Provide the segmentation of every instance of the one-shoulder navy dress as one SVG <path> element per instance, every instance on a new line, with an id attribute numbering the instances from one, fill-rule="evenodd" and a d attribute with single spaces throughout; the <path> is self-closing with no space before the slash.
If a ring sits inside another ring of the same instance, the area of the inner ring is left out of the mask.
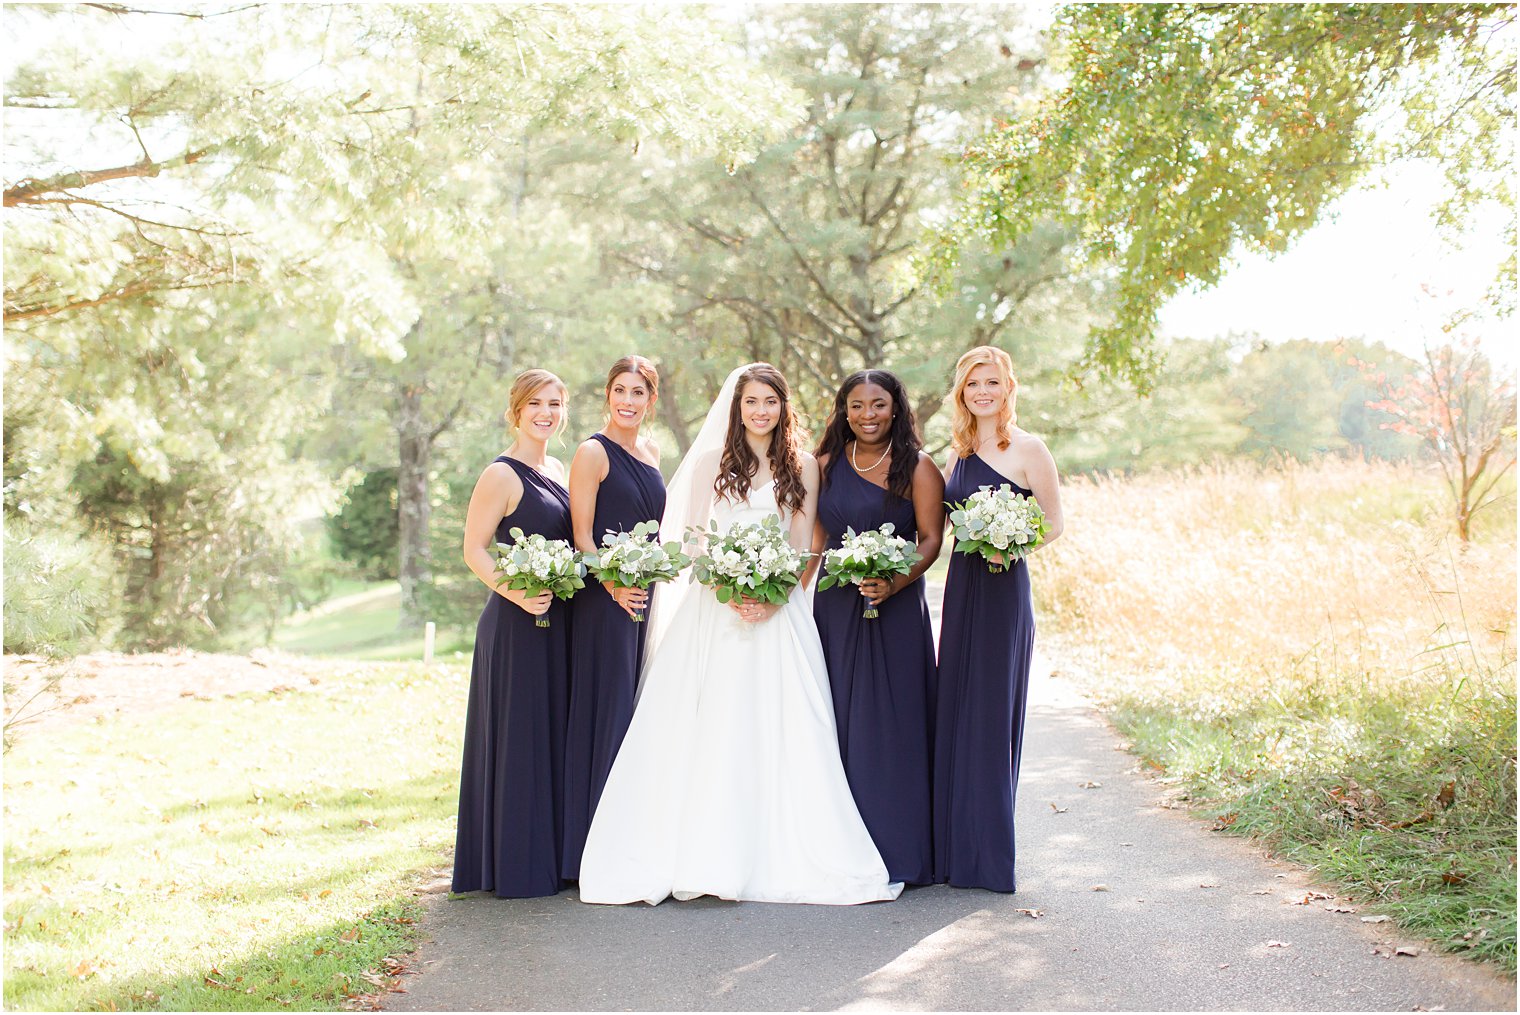
<path id="1" fill-rule="evenodd" d="M 571 665 L 571 689 L 565 763 L 565 828 L 562 871 L 567 879 L 578 879 L 581 857 L 592 817 L 614 759 L 630 723 L 648 624 L 634 622 L 598 582 L 591 579 L 572 601 L 576 642 Z M 636 457 L 601 433 L 591 435 L 605 447 L 609 469 L 597 492 L 592 539 L 599 546 L 606 532 L 630 531 L 639 522 L 661 520 L 667 494 L 660 470 Z"/>
<path id="2" fill-rule="evenodd" d="M 561 870 L 564 731 L 568 706 L 571 627 L 569 604 L 556 598 L 545 615 L 551 626 L 538 628 L 534 616 L 492 591 L 478 623 L 466 719 L 456 846 L 452 886 L 453 892 L 492 891 L 501 898 L 552 896 L 564 886 Z M 508 464 L 520 478 L 525 491 L 517 507 L 497 524 L 497 541 L 511 543 L 510 528 L 570 541 L 571 527 L 567 489 L 523 463 L 503 455 L 495 460 Z"/>
<path id="3" fill-rule="evenodd" d="M 933 799 L 935 880 L 952 885 L 1013 892 L 1016 886 L 1014 812 L 1029 673 L 1035 630 L 1027 563 L 1021 559 L 1000 573 L 993 573 L 981 556 L 953 553 L 944 598 L 939 656 Z M 1032 497 L 1032 492 L 1008 480 L 977 455 L 958 460 L 946 485 L 946 504 L 964 501 L 982 487 L 1008 485 L 1016 492 Z"/>
<path id="4" fill-rule="evenodd" d="M 852 795 L 893 881 L 924 885 L 933 881 L 931 807 L 933 701 L 935 673 L 934 643 L 922 578 L 880 603 L 878 618 L 863 619 L 865 601 L 855 585 L 835 586 L 815 593 L 813 611 L 824 650 L 834 706 L 840 750 Z M 916 518 L 912 502 L 874 485 L 837 458 L 830 464 L 828 480 L 819 495 L 818 515 L 831 549 L 840 546 L 847 526 L 860 533 L 892 522 L 897 536 L 917 541 Z"/>

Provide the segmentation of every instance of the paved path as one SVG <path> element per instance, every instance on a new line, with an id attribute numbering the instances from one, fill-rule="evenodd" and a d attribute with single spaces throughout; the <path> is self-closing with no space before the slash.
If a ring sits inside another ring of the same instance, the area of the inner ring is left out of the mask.
<path id="1" fill-rule="evenodd" d="M 1499 975 L 1450 956 L 1392 957 L 1394 946 L 1411 943 L 1387 928 L 1325 907 L 1345 904 L 1305 896 L 1316 887 L 1288 865 L 1267 860 L 1247 842 L 1209 832 L 1200 821 L 1160 805 L 1158 787 L 1139 776 L 1110 729 L 1067 686 L 1037 665 L 1018 806 L 1020 892 L 1012 896 L 943 887 L 909 889 L 897 902 L 855 907 L 789 906 L 712 900 L 619 907 L 581 905 L 572 891 L 547 900 L 432 897 L 418 974 L 383 1002 L 389 1010 L 845 1010 L 875 1008 L 927 1010 L 1514 1010 L 1515 984 Z"/>

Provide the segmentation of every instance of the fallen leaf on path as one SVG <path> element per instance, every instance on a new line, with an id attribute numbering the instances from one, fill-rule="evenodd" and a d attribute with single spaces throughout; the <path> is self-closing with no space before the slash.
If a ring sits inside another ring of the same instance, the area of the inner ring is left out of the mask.
<path id="1" fill-rule="evenodd" d="M 1014 911 L 1025 915 L 1033 919 L 1037 919 L 1045 915 L 1042 910 L 1031 908 L 1019 908 Z"/>
<path id="2" fill-rule="evenodd" d="M 1211 889 L 1220 887 L 1220 884 L 1216 883 L 1200 883 L 1199 887 L 1203 889 Z"/>
<path id="3" fill-rule="evenodd" d="M 1231 963 L 1223 963 L 1218 965 L 1219 970 L 1226 969 L 1230 968 Z"/>
<path id="4" fill-rule="evenodd" d="M 1223 830 L 1233 825 L 1239 818 L 1238 812 L 1231 812 L 1231 813 L 1217 816 L 1216 821 L 1210 830 L 1217 831 Z"/>
<path id="5" fill-rule="evenodd" d="M 1098 884 L 1093 886 L 1091 890 L 1095 892 L 1106 892 L 1110 891 L 1109 885 L 1103 884 Z"/>
<path id="6" fill-rule="evenodd" d="M 1284 948 L 1291 947 L 1291 943 L 1273 939 L 1265 942 L 1265 946 L 1270 948 L 1274 947 L 1279 948 Z"/>
<path id="7" fill-rule="evenodd" d="M 1068 808 L 1059 806 L 1052 802 L 1050 804 L 1053 811 L 1058 814 L 1068 813 Z"/>
<path id="8" fill-rule="evenodd" d="M 1122 842 L 1118 844 L 1122 847 L 1129 847 L 1135 845 L 1131 842 Z"/>
<path id="9" fill-rule="evenodd" d="M 1393 953 L 1397 956 L 1410 957 L 1418 957 L 1421 953 L 1420 949 L 1412 946 L 1398 946 Z"/>
<path id="10" fill-rule="evenodd" d="M 1272 890 L 1268 889 L 1257 889 L 1252 891 L 1250 894 L 1255 895 L 1268 895 L 1272 894 Z"/>
<path id="11" fill-rule="evenodd" d="M 1299 906 L 1307 905 L 1315 901 L 1331 900 L 1335 897 L 1330 894 L 1314 891 L 1310 891 L 1300 898 L 1290 900 L 1291 904 Z"/>
<path id="12" fill-rule="evenodd" d="M 1372 924 L 1384 923 L 1390 921 L 1392 917 L 1385 915 L 1375 915 L 1373 916 L 1365 916 L 1361 917 L 1361 922 Z"/>
<path id="13" fill-rule="evenodd" d="M 1327 905 L 1323 908 L 1327 911 L 1335 913 L 1352 913 L 1356 912 L 1354 908 L 1341 904 L 1335 904 L 1333 905 Z"/>
<path id="14" fill-rule="evenodd" d="M 1078 788 L 1089 789 L 1101 788 L 1102 784 L 1100 782 L 1092 780 L 1087 780 L 1077 784 Z"/>

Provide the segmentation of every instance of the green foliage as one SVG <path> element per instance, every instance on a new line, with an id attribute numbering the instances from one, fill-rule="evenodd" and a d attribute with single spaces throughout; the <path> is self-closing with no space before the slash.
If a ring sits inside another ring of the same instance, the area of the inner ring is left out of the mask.
<path id="1" fill-rule="evenodd" d="M 731 363 L 770 360 L 789 377 L 797 404 L 818 426 L 842 377 L 861 367 L 892 368 L 903 377 L 925 422 L 941 410 L 954 359 L 970 345 L 996 342 L 1012 349 L 1021 366 L 1048 358 L 1066 330 L 1080 331 L 1101 300 L 1088 281 L 1072 278 L 1064 251 L 1071 236 L 1059 228 L 1038 231 L 1013 245 L 968 252 L 945 295 L 922 289 L 909 278 L 911 254 L 933 225 L 950 214 L 964 181 L 955 157 L 966 141 L 992 125 L 992 114 L 1029 88 L 1028 64 L 1013 54 L 1021 28 L 1016 7 L 853 4 L 762 8 L 748 26 L 751 51 L 806 97 L 806 119 L 732 174 L 696 164 L 629 184 L 630 238 L 617 253 L 669 293 L 660 413 L 681 444 L 692 420 L 699 419 Z"/>
<path id="2" fill-rule="evenodd" d="M 1160 365 L 1153 337 L 1159 306 L 1188 285 L 1215 283 L 1239 250 L 1281 252 L 1374 164 L 1398 156 L 1437 158 L 1453 184 L 1446 211 L 1453 222 L 1478 212 L 1488 197 L 1510 206 L 1516 57 L 1508 39 L 1515 8 L 1498 4 L 1070 4 L 1061 8 L 1051 32 L 1056 88 L 969 147 L 966 158 L 980 183 L 926 266 L 942 275 L 954 261 L 954 248 L 966 235 L 1018 242 L 1050 220 L 1076 233 L 1089 264 L 1115 267 L 1114 318 L 1091 332 L 1084 363 L 1149 386 Z M 1501 272 L 1501 304 L 1512 305 L 1513 255 Z M 1394 109 L 1406 114 L 1387 140 L 1373 131 Z"/>
<path id="3" fill-rule="evenodd" d="M 410 952 L 417 944 L 419 909 L 411 894 L 422 880 L 446 861 L 451 846 L 467 669 L 414 665 L 334 665 L 290 687 L 209 702 L 184 701 L 154 713 L 50 730 L 48 736 L 25 739 L 6 756 L 5 983 L 7 1006 L 28 1010 L 338 1010 L 376 989 L 364 974 L 386 974 L 382 960 Z"/>
<path id="4" fill-rule="evenodd" d="M 393 469 L 379 469 L 368 472 L 349 488 L 338 511 L 327 518 L 326 529 L 329 541 L 337 557 L 358 567 L 366 577 L 381 580 L 395 579 L 399 533 L 399 523 L 397 511 L 397 471 Z"/>
<path id="5" fill-rule="evenodd" d="M 1512 693 L 1470 693 L 1455 674 L 1451 683 L 1387 690 L 1287 681 L 1259 696 L 1199 710 L 1197 701 L 1120 700 L 1115 703 L 1114 721 L 1142 757 L 1165 770 L 1196 802 L 1224 815 L 1229 832 L 1261 837 L 1279 853 L 1349 887 L 1360 898 L 1449 950 L 1492 961 L 1512 973 L 1516 966 L 1515 698 Z"/>
<path id="6" fill-rule="evenodd" d="M 8 511 L 4 526 L 5 651 L 66 658 L 90 647 L 97 637 L 108 632 L 115 614 L 108 608 L 114 597 L 115 571 L 109 550 L 98 542 L 63 529 L 39 530 L 22 516 Z"/>

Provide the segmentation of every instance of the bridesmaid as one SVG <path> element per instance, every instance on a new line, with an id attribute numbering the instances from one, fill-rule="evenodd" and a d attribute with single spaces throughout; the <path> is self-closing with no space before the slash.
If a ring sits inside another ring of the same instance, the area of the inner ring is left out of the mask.
<path id="1" fill-rule="evenodd" d="M 939 556 L 944 530 L 942 476 L 929 455 L 923 453 L 912 410 L 900 380 L 889 371 L 867 370 L 850 375 L 840 388 L 816 456 L 824 477 L 812 547 L 816 555 L 840 545 L 847 526 L 859 533 L 892 522 L 896 535 L 915 541 L 923 559 L 906 575 L 817 591 L 812 605 L 827 663 L 842 759 L 855 801 L 893 881 L 924 885 L 933 882 L 931 806 L 934 646 L 922 575 Z M 877 619 L 862 619 L 867 600 L 880 608 Z"/>
<path id="2" fill-rule="evenodd" d="M 648 625 L 631 619 L 649 604 L 649 591 L 620 587 L 609 581 L 583 591 L 573 601 L 576 648 L 572 663 L 570 708 L 565 761 L 565 831 L 562 869 L 566 879 L 578 879 L 581 857 L 591 819 L 631 718 Z M 605 390 L 608 423 L 579 447 L 571 464 L 570 504 L 576 548 L 592 552 L 608 531 L 629 531 L 639 522 L 661 520 L 665 503 L 665 489 L 659 466 L 659 448 L 653 440 L 640 434 L 640 426 L 658 399 L 658 372 L 651 361 L 632 354 L 617 361 L 608 372 Z"/>
<path id="3" fill-rule="evenodd" d="M 564 887 L 559 865 L 562 840 L 562 763 L 568 700 L 570 629 L 567 604 L 546 593 L 534 596 L 496 588 L 492 544 L 509 541 L 512 526 L 553 539 L 571 539 L 569 500 L 563 464 L 547 454 L 547 443 L 564 427 L 566 388 L 559 378 L 544 369 L 529 369 L 517 377 L 511 389 L 507 419 L 517 432 L 516 442 L 483 470 L 470 499 L 465 528 L 464 559 L 472 571 L 492 590 L 478 624 L 467 711 L 452 891 L 458 893 L 485 890 L 505 898 L 549 896 Z M 548 629 L 535 627 L 535 618 L 546 614 L 553 620 Z"/>
<path id="4" fill-rule="evenodd" d="M 939 656 L 933 796 L 935 881 L 1012 893 L 1015 889 L 1014 809 L 1029 671 L 1035 630 L 1027 565 L 1022 559 L 995 575 L 982 558 L 952 553 L 944 600 Z M 1060 536 L 1063 526 L 1056 463 L 1040 439 L 1014 425 L 1017 382 L 1007 352 L 984 345 L 966 352 L 957 362 L 953 391 L 953 443 L 947 466 L 946 503 L 962 502 L 983 486 L 1011 485 L 1017 493 L 1034 496 L 1050 522 L 1046 543 Z"/>

